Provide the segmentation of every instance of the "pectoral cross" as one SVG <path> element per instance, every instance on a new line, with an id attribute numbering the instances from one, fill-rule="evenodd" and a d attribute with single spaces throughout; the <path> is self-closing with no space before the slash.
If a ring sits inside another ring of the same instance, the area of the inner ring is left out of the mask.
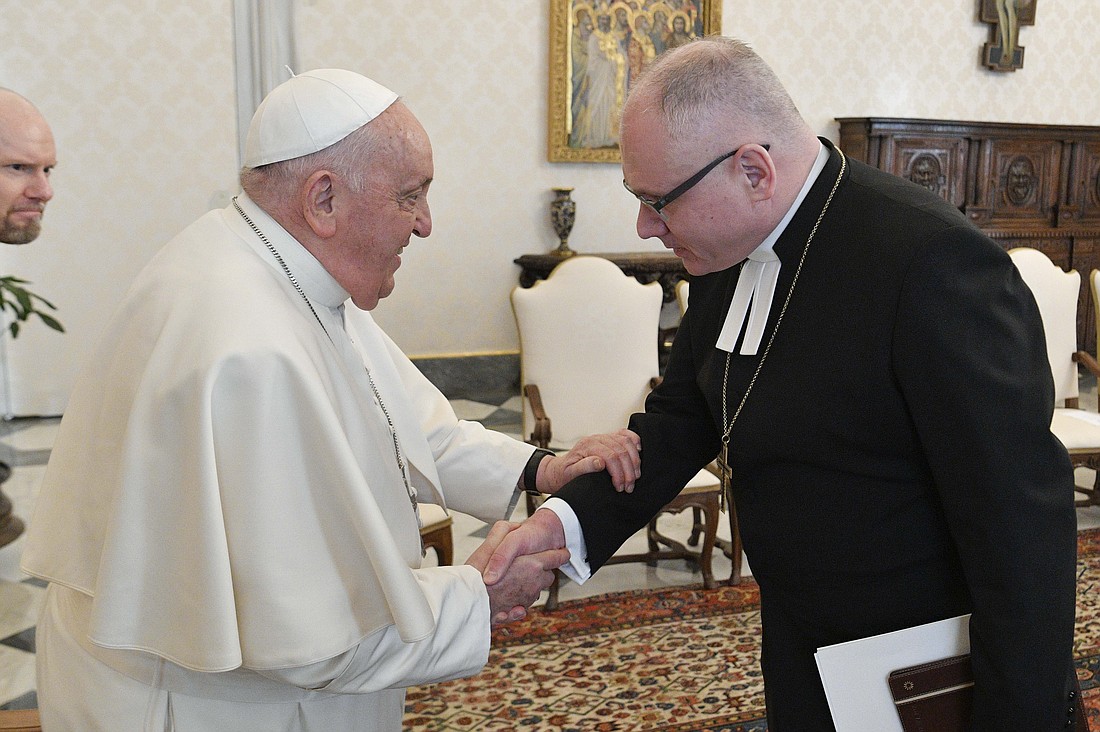
<path id="1" fill-rule="evenodd" d="M 1023 67 L 1024 49 L 1018 42 L 1020 25 L 1034 25 L 1037 0 L 980 0 L 979 19 L 983 22 L 994 24 L 991 30 L 991 41 L 983 46 L 983 63 L 995 71 L 1011 72 Z"/>
<path id="2" fill-rule="evenodd" d="M 732 470 L 729 465 L 728 458 L 728 438 L 723 440 L 723 444 L 720 454 L 715 462 L 721 486 L 721 510 L 726 510 L 726 501 L 731 499 L 729 494 L 732 476 Z"/>

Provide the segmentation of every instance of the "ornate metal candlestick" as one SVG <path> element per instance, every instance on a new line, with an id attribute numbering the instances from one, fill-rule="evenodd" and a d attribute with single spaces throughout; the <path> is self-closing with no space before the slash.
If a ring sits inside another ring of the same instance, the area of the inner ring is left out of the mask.
<path id="1" fill-rule="evenodd" d="M 576 204 L 570 197 L 573 187 L 552 188 L 556 198 L 550 203 L 551 221 L 559 240 L 559 246 L 550 252 L 553 256 L 568 257 L 576 253 L 568 247 L 567 240 L 575 221 Z"/>

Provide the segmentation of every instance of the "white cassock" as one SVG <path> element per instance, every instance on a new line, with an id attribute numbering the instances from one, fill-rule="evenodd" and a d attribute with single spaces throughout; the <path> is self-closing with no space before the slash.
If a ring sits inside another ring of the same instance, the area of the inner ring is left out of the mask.
<path id="1" fill-rule="evenodd" d="M 298 243 L 244 195 L 239 204 L 283 257 L 317 316 L 233 206 L 206 214 L 168 244 L 139 275 L 75 388 L 58 435 L 28 534 L 23 569 L 51 583 L 38 631 L 39 701 L 45 730 L 264 730 L 400 730 L 405 687 L 473 674 L 487 661 L 490 635 L 488 597 L 477 570 L 465 566 L 422 569 L 418 521 L 398 466 L 388 422 L 367 381 L 369 368 L 394 425 L 419 500 L 445 504 L 489 521 L 504 517 L 532 447 L 456 418 L 448 403 L 364 312 L 341 306 L 348 295 Z"/>

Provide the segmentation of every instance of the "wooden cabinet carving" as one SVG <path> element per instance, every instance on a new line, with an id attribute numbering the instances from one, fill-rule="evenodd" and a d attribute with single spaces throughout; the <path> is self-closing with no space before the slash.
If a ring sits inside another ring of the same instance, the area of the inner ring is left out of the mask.
<path id="1" fill-rule="evenodd" d="M 1078 346 L 1096 354 L 1096 324 L 1088 282 L 1091 269 L 1100 269 L 1100 127 L 865 117 L 840 119 L 840 147 L 850 156 L 925 186 L 956 206 L 1005 249 L 1024 245 L 1042 250 L 1060 267 L 1077 270 L 1083 279 L 1078 318 Z"/>

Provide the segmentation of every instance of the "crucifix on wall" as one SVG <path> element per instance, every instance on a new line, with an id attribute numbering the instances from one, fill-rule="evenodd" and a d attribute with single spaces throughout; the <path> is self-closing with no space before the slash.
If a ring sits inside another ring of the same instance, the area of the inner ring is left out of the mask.
<path id="1" fill-rule="evenodd" d="M 1023 66 L 1024 48 L 1019 45 L 1019 28 L 1023 25 L 1034 25 L 1037 0 L 980 0 L 980 21 L 994 24 L 991 30 L 991 41 L 983 46 L 983 63 L 995 71 L 1014 71 Z"/>

